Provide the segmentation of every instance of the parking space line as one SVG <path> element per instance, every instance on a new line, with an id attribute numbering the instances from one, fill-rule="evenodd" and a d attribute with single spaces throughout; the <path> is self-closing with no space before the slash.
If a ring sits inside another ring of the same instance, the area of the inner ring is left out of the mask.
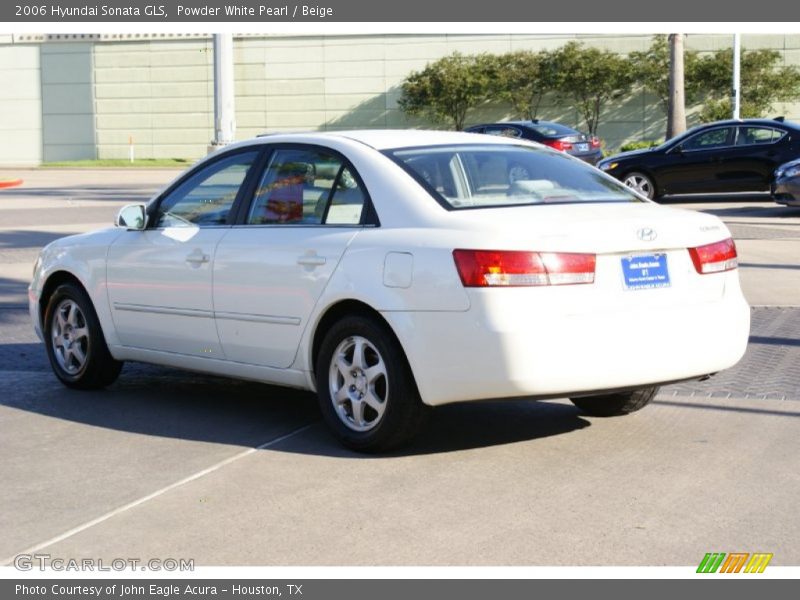
<path id="1" fill-rule="evenodd" d="M 26 549 L 0 561 L 0 566 L 10 566 L 16 557 L 23 554 L 33 554 L 47 547 L 64 540 L 116 516 L 164 494 L 185 484 L 203 477 L 255 452 L 268 448 L 299 434 L 314 426 L 318 421 L 314 421 L 298 428 L 284 435 L 264 443 L 256 447 L 250 448 L 186 477 L 115 509 L 89 521 L 75 527 L 59 535 Z"/>

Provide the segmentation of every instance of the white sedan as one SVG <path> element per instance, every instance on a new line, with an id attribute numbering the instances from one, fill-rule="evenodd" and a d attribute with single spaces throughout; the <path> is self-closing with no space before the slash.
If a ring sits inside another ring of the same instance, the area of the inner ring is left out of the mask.
<path id="1" fill-rule="evenodd" d="M 123 207 L 114 228 L 60 239 L 42 249 L 29 292 L 31 317 L 58 378 L 67 386 L 84 389 L 108 386 L 117 378 L 123 361 L 140 361 L 317 391 L 324 419 L 343 444 L 362 451 L 386 450 L 409 440 L 431 406 L 490 398 L 569 398 L 588 415 L 622 415 L 646 406 L 662 384 L 706 377 L 736 364 L 746 350 L 750 312 L 739 285 L 736 248 L 725 225 L 714 216 L 655 205 L 583 162 L 533 143 L 461 132 L 373 131 L 271 135 L 232 145 L 205 158 L 146 204 Z"/>

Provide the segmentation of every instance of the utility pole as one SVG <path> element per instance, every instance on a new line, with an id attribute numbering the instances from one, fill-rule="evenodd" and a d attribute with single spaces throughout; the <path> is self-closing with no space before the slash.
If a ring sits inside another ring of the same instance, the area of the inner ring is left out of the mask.
<path id="1" fill-rule="evenodd" d="M 666 135 L 667 140 L 686 131 L 685 94 L 684 51 L 684 34 L 674 33 L 668 36 L 670 51 L 669 90 L 668 119 Z"/>
<path id="2" fill-rule="evenodd" d="M 740 119 L 740 103 L 741 105 L 740 86 L 741 56 L 741 33 L 734 34 L 733 51 L 733 73 L 732 96 L 731 100 L 732 106 L 732 119 Z"/>
<path id="3" fill-rule="evenodd" d="M 235 135 L 235 111 L 234 90 L 233 43 L 232 34 L 213 34 L 214 72 L 214 138 L 211 142 L 209 148 L 210 152 L 233 142 Z"/>

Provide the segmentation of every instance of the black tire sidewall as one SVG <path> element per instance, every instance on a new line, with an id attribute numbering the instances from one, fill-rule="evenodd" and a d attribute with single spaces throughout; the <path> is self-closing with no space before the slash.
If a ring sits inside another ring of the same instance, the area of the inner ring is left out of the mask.
<path id="1" fill-rule="evenodd" d="M 49 299 L 45 311 L 44 327 L 43 336 L 45 340 L 47 355 L 54 373 L 68 387 L 84 388 L 102 387 L 96 383 L 104 377 L 103 371 L 109 369 L 117 374 L 121 365 L 110 357 L 98 318 L 90 298 L 82 288 L 72 283 L 65 283 L 57 287 Z M 67 299 L 74 301 L 78 306 L 83 314 L 88 330 L 88 338 L 87 359 L 82 369 L 77 374 L 71 374 L 62 369 L 55 356 L 52 339 L 52 326 L 56 310 L 60 303 Z"/>
<path id="2" fill-rule="evenodd" d="M 353 449 L 366 452 L 388 450 L 406 441 L 414 432 L 417 412 L 423 408 L 412 376 L 403 352 L 391 333 L 375 319 L 361 316 L 353 316 L 344 318 L 333 325 L 324 338 L 315 361 L 316 385 L 321 412 L 326 423 L 341 442 Z M 386 409 L 379 423 L 373 428 L 364 432 L 354 431 L 342 422 L 334 408 L 329 389 L 329 371 L 333 353 L 342 341 L 351 336 L 360 336 L 368 340 L 379 352 L 386 367 L 388 390 Z"/>
<path id="3" fill-rule="evenodd" d="M 625 392 L 575 398 L 570 400 L 580 409 L 591 416 L 606 417 L 623 416 L 641 410 L 654 399 L 660 388 L 659 385 Z"/>

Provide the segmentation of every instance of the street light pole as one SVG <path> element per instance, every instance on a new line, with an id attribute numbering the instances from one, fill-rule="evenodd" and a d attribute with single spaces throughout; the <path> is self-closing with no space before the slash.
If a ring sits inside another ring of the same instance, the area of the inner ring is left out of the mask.
<path id="1" fill-rule="evenodd" d="M 214 137 L 209 147 L 209 152 L 233 142 L 235 135 L 235 112 L 233 58 L 233 43 L 232 34 L 213 34 L 214 70 Z"/>
<path id="2" fill-rule="evenodd" d="M 741 48 L 741 34 L 738 33 L 734 34 L 733 53 L 733 76 L 732 99 L 732 119 L 740 119 L 740 88 Z"/>

